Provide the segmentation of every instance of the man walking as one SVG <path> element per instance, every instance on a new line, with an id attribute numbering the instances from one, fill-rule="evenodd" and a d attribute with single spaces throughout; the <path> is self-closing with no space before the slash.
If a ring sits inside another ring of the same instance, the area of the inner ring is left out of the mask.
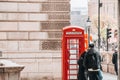
<path id="1" fill-rule="evenodd" d="M 118 58 L 117 54 L 117 50 L 115 50 L 114 54 L 113 52 L 112 61 L 113 65 L 114 63 L 114 67 L 116 74 L 117 76 L 118 74 L 118 61 L 117 63 L 118 59 L 117 56 Z"/>
<path id="2" fill-rule="evenodd" d="M 87 78 L 87 74 L 85 74 L 85 67 L 83 65 L 84 55 L 85 57 L 86 52 L 87 51 L 83 52 L 79 59 L 77 63 L 79 66 L 78 73 L 77 78 L 78 76 L 78 80 L 89 80 Z"/>
<path id="3" fill-rule="evenodd" d="M 95 50 L 94 45 L 92 42 L 90 45 L 89 43 L 89 48 L 87 53 L 86 54 L 84 58 L 84 63 L 83 63 L 85 67 L 88 71 L 89 80 L 102 80 L 102 76 L 100 75 L 100 71 L 101 59 L 100 54 Z"/>

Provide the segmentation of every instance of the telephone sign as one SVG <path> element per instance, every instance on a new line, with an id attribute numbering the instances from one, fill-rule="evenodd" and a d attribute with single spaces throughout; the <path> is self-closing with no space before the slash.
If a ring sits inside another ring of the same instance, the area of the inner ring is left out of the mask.
<path id="1" fill-rule="evenodd" d="M 82 34 L 82 32 L 66 32 L 66 35 L 71 35 L 72 34 L 77 35 Z"/>

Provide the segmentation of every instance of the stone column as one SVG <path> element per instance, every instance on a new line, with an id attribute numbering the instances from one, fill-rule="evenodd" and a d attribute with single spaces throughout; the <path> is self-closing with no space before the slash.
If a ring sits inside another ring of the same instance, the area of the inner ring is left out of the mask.
<path id="1" fill-rule="evenodd" d="M 0 63 L 4 65 L 0 65 L 0 80 L 20 80 L 20 72 L 23 70 L 24 66 L 16 64 L 10 61 L 6 60 L 1 60 Z"/>

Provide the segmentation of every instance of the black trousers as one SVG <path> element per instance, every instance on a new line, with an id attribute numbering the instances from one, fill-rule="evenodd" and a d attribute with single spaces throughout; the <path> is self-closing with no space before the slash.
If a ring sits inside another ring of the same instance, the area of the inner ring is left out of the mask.
<path id="1" fill-rule="evenodd" d="M 99 76 L 99 71 L 88 71 L 89 80 L 100 80 L 100 76 L 99 78 L 100 74 Z"/>
<path id="2" fill-rule="evenodd" d="M 77 73 L 79 74 L 77 76 L 78 80 L 87 80 L 86 77 L 87 76 L 83 73 L 85 72 L 81 73 Z"/>
<path id="3" fill-rule="evenodd" d="M 115 68 L 116 75 L 118 75 L 118 66 L 116 62 L 114 65 L 114 70 Z"/>

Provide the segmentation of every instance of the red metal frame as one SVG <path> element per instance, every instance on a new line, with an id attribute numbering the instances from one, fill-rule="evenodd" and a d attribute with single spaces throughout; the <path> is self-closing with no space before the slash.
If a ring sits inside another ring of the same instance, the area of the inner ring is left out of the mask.
<path id="1" fill-rule="evenodd" d="M 74 67 L 78 65 L 77 64 L 76 62 L 79 57 L 85 50 L 85 42 L 84 29 L 82 27 L 72 26 L 68 26 L 63 28 L 62 44 L 62 80 L 70 80 L 71 76 L 72 77 L 71 75 L 77 76 L 77 74 L 73 74 L 70 72 L 75 72 L 77 71 L 77 67 L 72 69 L 70 69 L 71 65 L 75 65 Z M 71 48 L 71 46 L 74 46 L 75 44 L 75 48 Z M 73 56 L 76 58 L 71 59 L 73 58 L 70 58 L 71 55 L 71 57 Z M 74 52 L 75 50 L 77 52 Z M 75 61 L 76 64 L 74 64 Z M 72 50 L 73 52 L 71 52 Z M 76 80 L 75 78 L 74 80 Z M 73 64 L 72 63 L 73 61 Z"/>

